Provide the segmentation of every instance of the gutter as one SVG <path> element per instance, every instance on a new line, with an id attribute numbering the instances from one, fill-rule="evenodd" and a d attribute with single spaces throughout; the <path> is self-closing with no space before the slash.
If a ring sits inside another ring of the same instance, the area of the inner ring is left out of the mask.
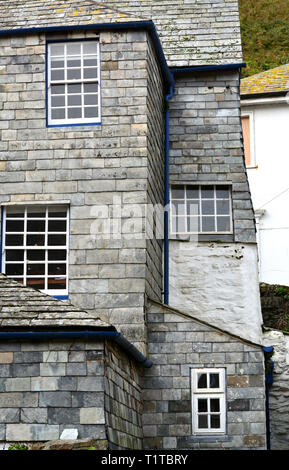
<path id="1" fill-rule="evenodd" d="M 13 340 L 32 340 L 63 339 L 106 339 L 114 341 L 132 357 L 145 368 L 149 368 L 153 365 L 152 361 L 148 359 L 128 341 L 124 337 L 120 332 L 114 331 L 92 331 L 86 330 L 82 331 L 11 331 L 0 332 L 0 341 Z"/>
<path id="2" fill-rule="evenodd" d="M 239 70 L 244 67 L 246 67 L 246 63 L 236 63 L 234 64 L 222 64 L 194 66 L 187 67 L 171 68 L 171 71 L 173 74 L 178 73 L 188 73 L 212 71 L 233 70 Z"/>

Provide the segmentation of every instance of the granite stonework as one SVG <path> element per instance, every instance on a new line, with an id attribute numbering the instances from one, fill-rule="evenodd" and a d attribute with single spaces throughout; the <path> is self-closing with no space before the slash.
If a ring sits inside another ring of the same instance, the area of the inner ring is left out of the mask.
<path id="1" fill-rule="evenodd" d="M 142 448 L 142 435 L 140 413 L 141 408 L 140 401 L 139 371 L 133 359 L 129 358 L 118 346 L 109 344 L 103 340 L 92 341 L 62 340 L 35 341 L 33 342 L 0 341 L 0 402 L 1 442 L 40 442 L 60 439 L 64 430 L 77 429 L 79 439 L 93 438 L 102 449 L 106 441 L 106 448 Z"/>
<path id="2" fill-rule="evenodd" d="M 264 354 L 261 346 L 249 342 L 206 324 L 165 306 L 152 301 L 148 305 L 148 328 L 150 357 L 153 362 L 152 368 L 145 371 L 143 381 L 143 427 L 145 448 L 166 449 L 217 449 L 262 450 L 266 449 L 266 424 L 264 370 Z M 225 435 L 192 436 L 192 418 L 190 368 L 226 367 L 226 388 L 227 406 L 226 410 L 227 428 Z"/>

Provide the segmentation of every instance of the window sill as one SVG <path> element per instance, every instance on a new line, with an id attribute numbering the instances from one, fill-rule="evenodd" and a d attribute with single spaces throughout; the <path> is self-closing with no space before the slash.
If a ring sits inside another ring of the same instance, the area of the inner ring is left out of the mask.
<path id="1" fill-rule="evenodd" d="M 213 242 L 233 242 L 234 240 L 234 235 L 232 234 L 197 234 L 193 235 L 171 235 L 169 236 L 169 240 L 185 242 L 193 241 L 198 242 L 206 242 L 204 241 Z"/>
<path id="2" fill-rule="evenodd" d="M 222 434 L 224 435 L 193 435 L 185 437 L 178 438 L 178 447 L 190 448 L 191 443 L 192 444 L 201 443 L 211 443 L 228 442 L 232 440 L 232 438 L 226 434 Z"/>

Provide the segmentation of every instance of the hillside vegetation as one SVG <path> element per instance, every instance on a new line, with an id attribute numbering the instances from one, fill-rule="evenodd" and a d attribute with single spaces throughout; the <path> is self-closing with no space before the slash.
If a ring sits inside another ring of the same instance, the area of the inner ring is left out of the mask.
<path id="1" fill-rule="evenodd" d="M 241 28 L 243 55 L 243 59 L 247 64 L 246 69 L 243 69 L 243 77 L 255 74 L 284 64 L 289 63 L 289 0 L 239 0 L 239 5 Z"/>

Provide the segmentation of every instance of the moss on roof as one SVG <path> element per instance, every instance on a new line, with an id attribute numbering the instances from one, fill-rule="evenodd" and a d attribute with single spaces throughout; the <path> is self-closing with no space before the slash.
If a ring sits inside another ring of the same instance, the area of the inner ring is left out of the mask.
<path id="1" fill-rule="evenodd" d="M 241 95 L 256 94 L 263 93 L 282 92 L 289 91 L 289 63 L 281 66 L 274 68 L 264 72 L 247 77 L 241 80 L 241 90 L 240 88 Z"/>

